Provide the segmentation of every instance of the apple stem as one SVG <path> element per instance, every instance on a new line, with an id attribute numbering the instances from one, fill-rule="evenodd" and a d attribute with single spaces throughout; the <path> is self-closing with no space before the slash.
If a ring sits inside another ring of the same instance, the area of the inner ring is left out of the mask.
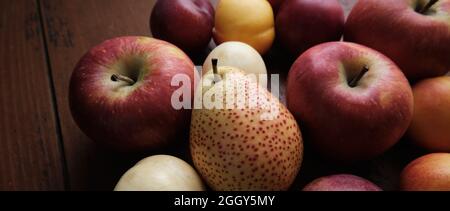
<path id="1" fill-rule="evenodd" d="M 115 82 L 120 81 L 126 82 L 127 83 L 131 85 L 135 84 L 136 82 L 132 79 L 128 77 L 118 74 L 113 74 L 111 78 L 111 80 Z"/>
<path id="2" fill-rule="evenodd" d="M 430 0 L 424 8 L 421 8 L 423 9 L 419 12 L 422 14 L 425 14 L 433 5 L 439 1 L 440 0 Z"/>
<path id="3" fill-rule="evenodd" d="M 216 77 L 218 74 L 218 60 L 217 58 L 213 58 L 212 61 L 212 65 L 214 77 L 214 79 L 213 83 L 219 82 L 218 81 Z"/>
<path id="4" fill-rule="evenodd" d="M 352 87 L 352 88 L 357 86 L 359 81 L 360 81 L 365 74 L 369 71 L 369 67 L 366 65 L 365 65 L 358 75 L 358 76 L 354 78 L 349 82 L 349 86 Z"/>

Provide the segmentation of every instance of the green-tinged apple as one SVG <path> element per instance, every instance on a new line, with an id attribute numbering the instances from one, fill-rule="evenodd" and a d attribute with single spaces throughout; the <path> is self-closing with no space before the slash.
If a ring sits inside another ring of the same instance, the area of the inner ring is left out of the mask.
<path id="1" fill-rule="evenodd" d="M 381 191 L 382 189 L 376 185 L 369 181 L 363 178 L 357 176 L 345 174 L 340 174 L 338 175 L 333 175 L 319 178 L 313 181 L 306 186 L 302 191 Z"/>
<path id="2" fill-rule="evenodd" d="M 339 41 L 341 38 L 344 30 L 345 18 L 343 8 L 337 0 L 289 0 L 282 4 L 276 18 L 276 30 L 278 38 L 284 46 L 297 56 L 298 56 L 309 48 L 321 43 L 332 41 Z"/>
<path id="3" fill-rule="evenodd" d="M 402 190 L 407 191 L 450 191 L 450 153 L 434 153 L 419 158 L 410 163 L 403 171 L 401 175 L 400 185 Z"/>
<path id="4" fill-rule="evenodd" d="M 219 66 L 226 66 L 235 67 L 243 71 L 248 74 L 254 74 L 256 78 L 262 77 L 266 80 L 263 82 L 267 82 L 267 71 L 266 66 L 263 59 L 259 53 L 253 48 L 249 45 L 241 42 L 226 42 L 216 47 L 209 55 L 205 61 L 203 65 L 203 74 L 205 74 L 212 69 L 212 59 L 218 59 Z M 261 84 L 263 87 L 267 87 L 267 83 Z"/>
<path id="5" fill-rule="evenodd" d="M 183 109 L 177 110 L 172 107 L 171 96 L 178 88 L 171 85 L 172 77 L 178 74 L 182 74 L 194 81 L 194 66 L 191 60 L 179 49 L 170 43 L 147 37 L 121 37 L 106 41 L 90 50 L 78 63 L 71 77 L 69 98 L 72 115 L 75 121 L 83 132 L 97 142 L 119 151 L 140 151 L 153 150 L 167 145 L 176 139 L 177 135 L 187 133 L 191 111 Z M 190 92 L 193 94 L 193 87 Z"/>
<path id="6" fill-rule="evenodd" d="M 350 163 L 370 159 L 383 153 L 397 143 L 404 134 L 410 124 L 413 113 L 413 96 L 411 88 L 403 73 L 391 60 L 380 53 L 369 48 L 354 43 L 338 42 L 330 42 L 313 47 L 299 57 L 290 70 L 287 85 L 287 106 L 301 124 L 305 134 L 305 140 L 309 141 L 315 149 L 325 157 L 339 163 Z"/>
<path id="7" fill-rule="evenodd" d="M 436 78 L 428 79 L 420 82 L 413 87 L 414 100 L 415 104 L 414 115 L 411 125 L 408 131 L 410 138 L 418 145 L 433 152 L 450 152 L 450 77 L 446 76 Z"/>
<path id="8" fill-rule="evenodd" d="M 345 40 L 359 43 L 379 51 L 393 60 L 411 81 L 415 81 L 420 79 L 445 75 L 450 69 L 450 0 L 360 0 L 353 8 L 346 23 L 345 30 Z"/>
<path id="9" fill-rule="evenodd" d="M 212 189 L 220 191 L 287 190 L 293 182 L 300 168 L 303 155 L 303 144 L 300 130 L 292 114 L 271 94 L 264 88 L 260 87 L 253 81 L 247 78 L 244 72 L 236 68 L 221 66 L 203 77 L 200 88 L 196 92 L 196 101 L 203 96 L 204 107 L 193 111 L 190 139 L 191 152 L 195 166 Z M 228 100 L 228 96 L 235 96 L 234 100 Z M 216 73 L 216 78 L 212 73 Z"/>
<path id="10" fill-rule="evenodd" d="M 206 189 L 200 177 L 193 167 L 181 159 L 172 156 L 164 155 L 155 155 L 142 160 L 124 174 L 114 189 L 116 191 L 205 191 Z"/>
<path id="11" fill-rule="evenodd" d="M 214 8 L 209 0 L 158 0 L 152 11 L 150 23 L 152 34 L 155 38 L 164 40 L 174 44 L 189 53 L 195 53 L 200 52 L 205 49 L 211 40 L 212 36 L 212 32 L 214 25 Z"/>

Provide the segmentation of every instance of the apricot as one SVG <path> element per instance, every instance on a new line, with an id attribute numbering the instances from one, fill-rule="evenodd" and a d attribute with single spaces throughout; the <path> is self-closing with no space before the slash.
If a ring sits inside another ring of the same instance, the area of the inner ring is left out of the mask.
<path id="1" fill-rule="evenodd" d="M 218 4 L 215 17 L 215 27 L 213 30 L 213 35 L 215 43 L 218 45 L 224 42 L 231 41 L 238 41 L 246 43 L 253 47 L 261 54 L 265 54 L 271 47 L 275 38 L 274 15 L 271 5 L 267 0 L 221 0 Z"/>

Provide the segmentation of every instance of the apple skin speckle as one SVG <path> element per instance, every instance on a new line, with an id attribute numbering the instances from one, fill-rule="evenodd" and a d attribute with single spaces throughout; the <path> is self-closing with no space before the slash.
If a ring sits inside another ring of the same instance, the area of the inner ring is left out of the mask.
<path id="1" fill-rule="evenodd" d="M 315 180 L 308 184 L 302 191 L 382 191 L 382 189 L 370 181 L 360 177 L 354 175 L 346 174 L 337 174 L 339 175 L 334 175 L 322 177 Z"/>
<path id="2" fill-rule="evenodd" d="M 105 41 L 89 50 L 80 60 L 72 73 L 69 91 L 69 103 L 72 116 L 79 127 L 86 135 L 97 143 L 101 145 L 119 152 L 129 153 L 134 152 L 142 152 L 161 149 L 175 143 L 188 132 L 191 110 L 185 109 L 177 110 L 172 107 L 171 96 L 179 88 L 171 85 L 172 77 L 179 74 L 184 74 L 194 81 L 194 65 L 188 56 L 175 46 L 163 41 L 147 37 L 127 36 L 129 37 L 120 37 Z M 129 76 L 137 70 L 129 66 L 135 61 L 139 64 L 137 73 L 141 75 L 133 85 L 115 82 L 110 79 L 113 74 L 120 74 Z M 194 93 L 193 85 L 190 91 Z"/>

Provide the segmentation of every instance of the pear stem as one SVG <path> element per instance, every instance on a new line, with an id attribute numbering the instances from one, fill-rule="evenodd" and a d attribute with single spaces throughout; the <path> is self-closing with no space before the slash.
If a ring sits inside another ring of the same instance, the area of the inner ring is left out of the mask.
<path id="1" fill-rule="evenodd" d="M 130 85 L 132 85 L 136 83 L 134 80 L 128 77 L 118 74 L 113 74 L 111 78 L 111 80 L 115 82 L 122 81 L 128 83 Z"/>
<path id="2" fill-rule="evenodd" d="M 369 71 L 369 67 L 366 65 L 365 65 L 358 75 L 358 76 L 354 78 L 349 82 L 349 86 L 353 88 L 357 86 L 359 82 L 365 74 Z"/>
<path id="3" fill-rule="evenodd" d="M 439 1 L 440 0 L 430 0 L 426 5 L 420 12 L 421 14 L 425 14 L 433 5 Z"/>
<path id="4" fill-rule="evenodd" d="M 216 58 L 214 58 L 210 61 L 212 61 L 212 65 L 214 77 L 213 83 L 219 82 L 218 81 L 216 77 L 217 75 L 218 77 L 218 59 Z"/>

